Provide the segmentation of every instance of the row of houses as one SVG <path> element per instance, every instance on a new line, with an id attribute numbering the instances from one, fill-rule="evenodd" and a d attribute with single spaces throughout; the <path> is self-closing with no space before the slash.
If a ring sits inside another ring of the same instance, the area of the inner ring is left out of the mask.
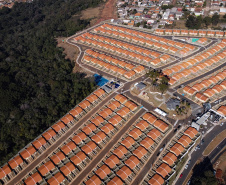
<path id="1" fill-rule="evenodd" d="M 137 109 L 138 105 L 130 100 L 126 97 L 120 94 L 118 94 L 105 105 L 88 121 L 84 124 L 74 133 L 60 146 L 48 157 L 38 165 L 35 170 L 31 172 L 26 176 L 24 177 L 23 182 L 27 185 L 39 183 L 40 184 L 46 183 L 51 184 L 59 184 L 63 183 L 66 184 L 72 181 L 73 178 L 78 175 L 100 150 L 104 148 L 105 146 L 116 133 L 121 129 L 123 124 L 125 124 L 129 117 L 131 117 Z M 39 180 L 34 182 L 37 178 L 33 178 L 38 174 L 42 177 L 37 179 Z"/>
<path id="2" fill-rule="evenodd" d="M 122 137 L 119 142 L 115 145 L 105 157 L 94 169 L 87 177 L 83 184 L 90 185 L 95 183 L 96 185 L 105 184 L 118 184 L 116 185 L 130 184 L 132 181 L 142 168 L 146 161 L 150 158 L 152 153 L 169 130 L 170 129 L 168 124 L 161 120 L 151 113 L 145 113 L 142 117 L 138 119 Z"/>
<path id="3" fill-rule="evenodd" d="M 170 82 L 168 82 L 172 85 L 184 78 L 186 78 L 191 75 L 194 74 L 199 73 L 204 70 L 207 69 L 211 69 L 212 66 L 215 65 L 225 59 L 226 54 L 224 49 L 226 45 L 224 42 L 221 42 L 205 51 L 188 60 L 164 70 L 163 71 L 164 74 L 168 76 L 170 76 Z"/>
<path id="4" fill-rule="evenodd" d="M 97 52 L 93 50 L 90 49 L 85 51 L 86 54 L 82 60 L 88 63 L 92 66 L 99 69 L 103 70 L 111 74 L 112 75 L 116 75 L 120 77 L 120 78 L 125 77 L 125 78 L 130 80 L 135 78 L 136 77 L 140 76 L 140 75 L 145 73 L 145 69 L 142 65 L 136 66 L 130 63 L 120 60 L 104 54 L 102 53 Z"/>
<path id="5" fill-rule="evenodd" d="M 201 81 L 202 82 L 196 83 L 191 87 L 189 86 L 185 86 L 183 89 L 184 94 L 185 92 L 185 95 L 191 96 L 195 95 L 195 99 L 203 103 L 208 101 L 209 99 L 213 99 L 214 97 L 218 97 L 226 88 L 226 79 L 225 81 L 226 75 L 226 68 L 224 71 L 220 72 L 213 76 L 211 76 L 211 77 Z"/>
<path id="6" fill-rule="evenodd" d="M 175 168 L 177 161 L 181 160 L 181 159 L 188 151 L 194 144 L 194 143 L 197 139 L 199 135 L 198 131 L 194 128 L 193 127 L 189 127 L 184 131 L 179 133 L 172 141 L 167 148 L 156 162 L 149 173 L 145 178 L 143 184 L 159 185 L 163 185 L 168 180 L 172 177 L 175 172 Z"/>
<path id="7" fill-rule="evenodd" d="M 76 123 L 79 119 L 85 115 L 88 111 L 92 109 L 101 102 L 102 98 L 106 97 L 109 94 L 100 88 L 87 97 L 67 114 L 63 117 L 40 136 L 30 143 L 6 164 L 0 168 L 0 180 L 1 180 L 6 183 L 11 179 L 21 172 L 25 167 L 31 164 L 33 160 L 34 160 L 47 149 L 62 136 L 68 132 Z"/>
<path id="8" fill-rule="evenodd" d="M 185 44 L 180 42 L 174 41 L 164 38 L 153 35 L 135 30 L 122 27 L 114 25 L 108 24 L 104 24 L 99 27 L 95 28 L 93 31 L 96 33 L 101 33 L 109 35 L 118 36 L 127 39 L 131 39 L 135 41 L 136 42 L 143 41 L 143 43 L 145 43 L 145 40 L 148 40 L 150 40 L 154 42 L 165 44 L 172 46 L 175 46 L 180 49 L 183 48 L 187 48 L 191 50 L 195 50 L 195 46 L 189 44 Z M 141 39 L 145 39 L 144 41 Z M 131 37 L 128 37 L 129 36 Z"/>
<path id="9" fill-rule="evenodd" d="M 75 38 L 76 43 L 82 44 L 86 45 L 90 47 L 95 47 L 98 49 L 104 50 L 120 57 L 127 59 L 129 59 L 137 63 L 142 64 L 147 66 L 152 65 L 157 65 L 162 63 L 166 63 L 172 59 L 169 55 L 165 54 L 164 53 L 161 57 L 159 53 L 131 45 L 124 43 L 126 44 L 121 45 L 121 43 L 113 43 L 114 39 L 109 40 L 108 38 L 104 43 L 96 41 L 89 39 L 84 38 L 81 36 Z M 154 59 L 152 57 L 157 57 Z M 173 46 L 173 50 L 175 49 Z"/>
<path id="10" fill-rule="evenodd" d="M 223 31 L 207 30 L 188 30 L 172 29 L 156 29 L 155 32 L 156 34 L 161 35 L 173 35 L 190 36 L 194 36 L 207 37 L 205 36 L 212 37 L 223 37 L 225 36 L 225 32 Z"/>

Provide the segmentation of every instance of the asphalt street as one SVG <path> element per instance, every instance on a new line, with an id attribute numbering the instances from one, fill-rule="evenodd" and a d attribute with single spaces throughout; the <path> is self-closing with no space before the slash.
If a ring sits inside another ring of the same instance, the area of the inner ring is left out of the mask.
<path id="1" fill-rule="evenodd" d="M 204 149 L 205 150 L 208 145 L 215 137 L 216 136 L 224 130 L 226 129 L 226 124 L 222 125 L 224 126 L 215 126 L 213 130 L 206 135 L 203 139 L 204 139 L 204 143 L 201 145 L 200 144 L 200 149 L 195 151 L 191 154 L 191 163 L 189 164 L 187 169 L 184 169 L 182 173 L 184 175 L 181 178 L 180 177 L 176 183 L 176 185 L 183 185 L 184 181 L 185 183 L 186 178 L 191 170 L 192 170 L 194 165 L 195 165 L 198 160 L 203 158 L 202 152 L 203 153 Z M 224 142 L 219 144 L 220 145 L 216 146 L 215 150 L 212 151 L 210 155 L 209 154 L 210 159 L 214 157 L 222 148 L 222 145 L 225 146 L 225 139 Z"/>

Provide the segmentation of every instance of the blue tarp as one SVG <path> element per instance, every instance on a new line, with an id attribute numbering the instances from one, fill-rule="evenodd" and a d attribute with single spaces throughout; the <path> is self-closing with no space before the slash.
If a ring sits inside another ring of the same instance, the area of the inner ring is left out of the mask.
<path id="1" fill-rule="evenodd" d="M 94 74 L 96 84 L 99 86 L 102 86 L 104 85 L 109 81 L 105 78 L 104 78 L 101 76 L 97 74 Z"/>
<path id="2" fill-rule="evenodd" d="M 192 38 L 192 42 L 195 42 L 199 40 L 199 38 Z"/>

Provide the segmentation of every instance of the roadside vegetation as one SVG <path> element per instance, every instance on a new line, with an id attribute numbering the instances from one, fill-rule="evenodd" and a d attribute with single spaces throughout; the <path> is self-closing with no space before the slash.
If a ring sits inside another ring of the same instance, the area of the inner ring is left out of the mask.
<path id="1" fill-rule="evenodd" d="M 154 70 L 150 70 L 146 75 L 148 77 L 152 80 L 152 85 L 163 94 L 169 89 L 169 77 L 165 75 L 164 76 L 160 70 L 158 70 L 152 69 Z"/>
<path id="2" fill-rule="evenodd" d="M 6 162 L 27 144 L 53 124 L 73 107 L 93 91 L 96 87 L 94 80 L 91 78 L 86 78 L 86 74 L 78 73 L 72 73 L 73 65 L 72 61 L 66 60 L 61 48 L 57 48 L 56 38 L 60 36 L 69 36 L 89 25 L 89 20 L 80 20 L 80 16 L 73 16 L 82 10 L 91 7 L 95 7 L 103 1 L 101 0 L 37 0 L 30 3 L 15 3 L 12 9 L 4 8 L 0 9 L 0 101 L 0 165 Z"/>
<path id="3" fill-rule="evenodd" d="M 203 161 L 198 164 L 195 165 L 193 169 L 193 173 L 191 179 L 191 185 L 196 185 L 200 184 L 200 185 L 204 184 L 209 185 L 216 185 L 218 184 L 214 174 L 214 170 L 209 158 L 207 156 Z"/>

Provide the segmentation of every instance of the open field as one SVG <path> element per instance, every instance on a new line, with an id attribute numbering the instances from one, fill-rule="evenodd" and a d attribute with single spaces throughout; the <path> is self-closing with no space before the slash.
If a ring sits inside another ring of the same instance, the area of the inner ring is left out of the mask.
<path id="1" fill-rule="evenodd" d="M 212 141 L 208 146 L 203 153 L 204 157 L 205 156 L 209 155 L 214 148 L 225 139 L 226 134 L 226 130 L 223 131 L 212 140 Z"/>

